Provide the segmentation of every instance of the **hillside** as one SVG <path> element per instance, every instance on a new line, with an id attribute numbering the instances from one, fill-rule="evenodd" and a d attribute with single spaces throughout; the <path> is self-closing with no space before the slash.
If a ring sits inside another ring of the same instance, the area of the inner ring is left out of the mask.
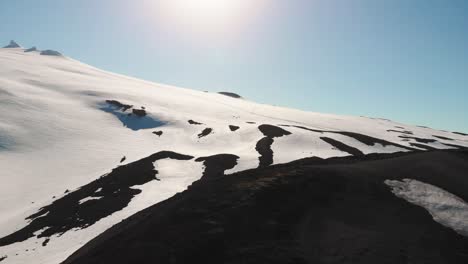
<path id="1" fill-rule="evenodd" d="M 258 168 L 267 169 L 274 164 L 284 164 L 307 158 L 362 157 L 374 153 L 415 153 L 428 150 L 456 150 L 468 147 L 468 136 L 464 133 L 440 131 L 378 118 L 342 116 L 309 112 L 255 103 L 243 97 L 199 91 L 153 83 L 104 71 L 67 57 L 56 51 L 25 50 L 18 45 L 10 45 L 0 50 L 0 179 L 0 259 L 3 263 L 60 263 L 81 247 L 114 225 L 142 210 L 166 200 L 183 191 L 204 175 L 215 175 L 221 168 L 226 175 Z M 404 178 L 417 178 L 406 174 Z M 207 157 L 222 157 L 213 160 Z M 448 163 L 440 166 L 452 166 Z"/>

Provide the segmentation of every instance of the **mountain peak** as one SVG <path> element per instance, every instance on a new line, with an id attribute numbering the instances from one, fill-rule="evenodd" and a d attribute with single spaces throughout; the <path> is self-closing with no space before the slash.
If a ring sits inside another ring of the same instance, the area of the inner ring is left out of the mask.
<path id="1" fill-rule="evenodd" d="M 11 40 L 9 44 L 10 45 L 8 45 L 3 48 L 20 48 L 21 46 L 13 40 Z"/>

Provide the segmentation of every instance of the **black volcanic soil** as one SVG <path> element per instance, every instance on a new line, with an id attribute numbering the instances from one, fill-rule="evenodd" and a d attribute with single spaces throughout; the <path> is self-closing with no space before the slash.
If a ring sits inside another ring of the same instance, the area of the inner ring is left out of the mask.
<path id="1" fill-rule="evenodd" d="M 123 113 L 124 112 L 129 109 L 133 107 L 133 105 L 124 104 L 116 100 L 106 100 L 106 104 L 107 103 L 116 107 L 119 109 L 122 109 Z"/>
<path id="2" fill-rule="evenodd" d="M 206 136 L 212 133 L 213 131 L 213 129 L 211 128 L 205 128 L 199 135 L 198 133 L 198 138 L 201 138 Z"/>
<path id="3" fill-rule="evenodd" d="M 413 132 L 412 131 L 404 130 L 400 131 L 398 130 L 390 129 L 386 131 L 388 132 L 392 132 L 405 134 L 409 135 L 413 135 Z"/>
<path id="4" fill-rule="evenodd" d="M 163 131 L 156 131 L 152 132 L 152 133 L 160 137 L 161 136 L 163 135 Z"/>
<path id="5" fill-rule="evenodd" d="M 435 148 L 424 144 L 418 143 L 411 143 L 413 142 L 409 143 L 411 146 L 420 148 L 426 150 L 438 150 Z"/>
<path id="6" fill-rule="evenodd" d="M 435 137 L 439 139 L 451 141 L 455 140 L 454 139 L 441 136 L 432 135 L 434 136 L 432 137 Z"/>
<path id="7" fill-rule="evenodd" d="M 235 93 L 229 92 L 218 92 L 219 94 L 234 98 L 238 99 L 242 98 L 241 96 Z"/>
<path id="8" fill-rule="evenodd" d="M 139 117 L 143 117 L 147 115 L 146 110 L 142 109 L 132 109 L 132 113 L 138 116 Z"/>
<path id="9" fill-rule="evenodd" d="M 309 131 L 317 133 L 329 133 L 338 134 L 353 138 L 360 142 L 369 146 L 373 146 L 376 144 L 380 144 L 383 146 L 394 146 L 399 148 L 408 150 L 413 151 L 417 150 L 416 149 L 405 146 L 395 143 L 365 135 L 353 132 L 341 131 L 335 131 L 323 130 L 313 129 L 301 126 L 284 125 L 280 125 L 280 126 L 285 127 L 292 127 Z"/>
<path id="10" fill-rule="evenodd" d="M 193 120 L 188 120 L 188 123 L 192 125 L 203 125 L 203 123 L 200 123 Z"/>
<path id="11" fill-rule="evenodd" d="M 259 161 L 259 167 L 265 167 L 273 164 L 273 159 L 274 153 L 271 147 L 274 142 L 274 138 L 290 135 L 292 133 L 279 127 L 271 125 L 265 124 L 259 126 L 259 130 L 263 133 L 265 137 L 258 141 L 256 145 L 256 151 L 260 154 Z"/>
<path id="12" fill-rule="evenodd" d="M 419 138 L 417 137 L 408 136 L 399 136 L 400 138 L 407 139 L 412 139 L 418 142 L 419 143 L 433 143 L 438 141 L 434 139 Z"/>
<path id="13" fill-rule="evenodd" d="M 468 264 L 468 239 L 434 221 L 426 210 L 396 197 L 384 183 L 386 179 L 398 180 L 409 177 L 440 187 L 468 201 L 468 151 L 437 151 L 406 154 L 376 154 L 360 157 L 331 158 L 327 160 L 313 158 L 223 176 L 221 170 L 194 183 L 188 190 L 143 211 L 118 224 L 86 245 L 63 263 L 70 264 L 176 263 L 233 264 L 286 263 L 341 264 L 345 263 L 374 264 L 397 264 L 402 263 L 423 264 Z M 230 167 L 235 156 L 220 157 Z"/>
<path id="14" fill-rule="evenodd" d="M 362 156 L 364 155 L 363 152 L 356 148 L 352 147 L 334 139 L 326 137 L 321 137 L 320 139 L 326 142 L 331 145 L 337 149 L 341 151 L 346 152 L 352 155 L 357 156 Z"/>

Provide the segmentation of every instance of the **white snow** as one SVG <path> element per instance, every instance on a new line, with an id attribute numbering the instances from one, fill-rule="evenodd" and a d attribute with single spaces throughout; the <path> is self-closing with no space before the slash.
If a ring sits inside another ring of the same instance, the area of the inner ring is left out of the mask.
<path id="1" fill-rule="evenodd" d="M 462 235 L 468 237 L 468 204 L 460 198 L 449 192 L 433 185 L 412 179 L 404 179 L 403 181 L 387 180 L 384 183 L 391 187 L 392 191 L 396 196 L 416 205 L 423 207 L 430 213 L 434 220 L 442 225 L 450 228 Z"/>
<path id="2" fill-rule="evenodd" d="M 102 198 L 103 197 L 96 196 L 98 197 L 91 196 L 93 197 L 87 197 L 80 200 L 79 199 L 79 204 L 82 204 L 86 202 L 94 200 L 98 200 Z"/>
<path id="3" fill-rule="evenodd" d="M 260 124 L 278 125 L 282 124 L 334 131 L 346 131 L 360 133 L 406 146 L 415 141 L 403 141 L 398 134 L 386 131 L 401 126 L 413 132 L 415 137 L 436 139 L 433 135 L 448 137 L 455 140 L 439 142 L 468 146 L 466 136 L 376 119 L 315 113 L 255 103 L 245 99 L 240 100 L 216 93 L 209 93 L 153 83 L 104 71 L 64 56 L 42 56 L 37 52 L 24 52 L 23 48 L 0 49 L 0 167 L 2 171 L 0 178 L 0 237 L 6 236 L 28 224 L 25 218 L 35 213 L 42 207 L 65 195 L 65 190 L 75 190 L 109 172 L 120 164 L 120 159 L 125 155 L 127 164 L 163 150 L 199 157 L 225 153 L 239 156 L 238 165 L 226 173 L 231 173 L 257 167 L 259 155 L 255 149 L 257 142 L 265 136 L 257 129 Z M 156 162 L 159 181 L 152 181 L 140 187 L 144 191 L 135 197 L 125 209 L 114 214 L 85 229 L 68 232 L 59 237 L 53 237 L 46 247 L 38 246 L 35 251 L 21 252 L 18 256 L 14 254 L 38 242 L 34 239 L 0 248 L 0 255 L 9 255 L 2 263 L 58 263 L 80 246 L 131 214 L 170 197 L 185 189 L 202 175 L 202 164 L 194 161 L 161 160 Z M 327 136 L 359 149 L 365 153 L 404 151 L 396 147 L 368 146 L 349 137 L 331 133 L 322 134 L 291 127 L 282 127 L 293 134 L 274 139 L 272 147 L 275 164 L 312 156 L 327 157 L 349 155 L 320 140 L 320 136 Z M 137 109 L 145 108 L 147 116 L 142 119 L 122 114 L 131 113 L 106 109 L 106 100 L 117 100 L 122 103 L 132 105 Z M 204 128 L 212 128 L 214 133 L 202 138 L 197 136 Z M 439 148 L 450 148 L 438 143 L 427 145 Z M 228 125 L 240 126 L 239 130 L 231 132 Z M 204 125 L 189 125 L 189 119 L 199 122 Z M 151 132 L 162 130 L 164 134 L 159 137 Z M 246 124 L 250 120 L 257 124 Z"/>

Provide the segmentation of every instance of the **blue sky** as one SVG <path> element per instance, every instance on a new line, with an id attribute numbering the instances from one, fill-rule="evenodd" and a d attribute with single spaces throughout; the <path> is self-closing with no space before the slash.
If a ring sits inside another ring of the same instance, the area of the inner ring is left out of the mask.
<path id="1" fill-rule="evenodd" d="M 382 117 L 411 124 L 431 126 L 435 128 L 468 132 L 468 9 L 468 0 L 380 0 L 250 0 L 262 2 L 253 13 L 243 9 L 242 26 L 234 26 L 211 21 L 213 25 L 219 25 L 217 31 L 203 30 L 194 25 L 196 21 L 172 22 L 162 15 L 175 10 L 160 10 L 156 0 L 40 0 L 16 0 L 12 1 L 0 1 L 0 41 L 7 43 L 12 38 L 24 46 L 37 46 L 41 49 L 56 49 L 71 57 L 104 69 L 157 82 L 210 91 L 233 91 L 255 101 L 319 112 Z"/>

